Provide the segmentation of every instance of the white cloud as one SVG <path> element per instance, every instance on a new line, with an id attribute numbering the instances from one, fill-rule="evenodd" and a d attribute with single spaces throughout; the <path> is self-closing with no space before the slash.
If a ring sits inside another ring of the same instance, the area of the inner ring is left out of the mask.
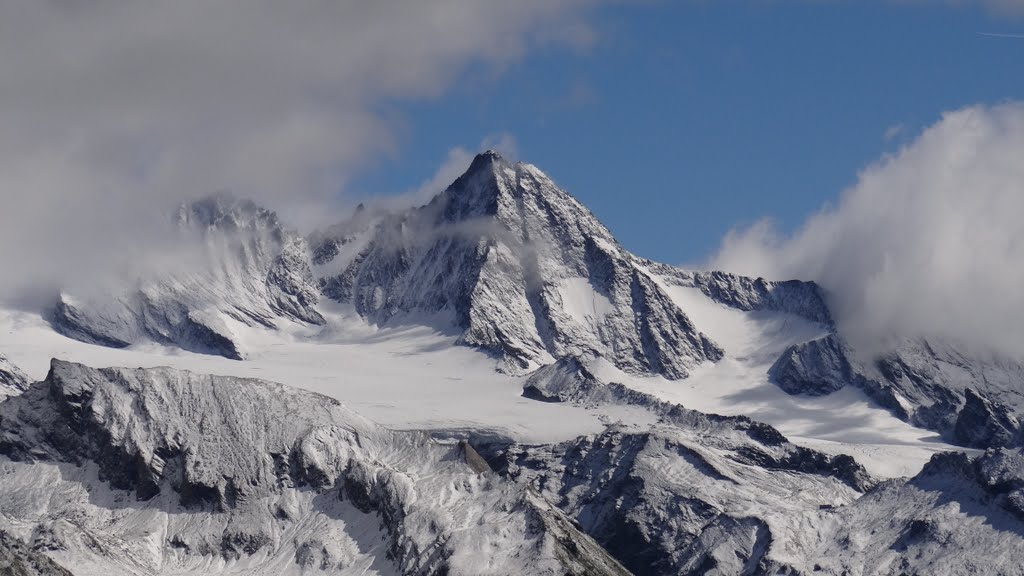
<path id="1" fill-rule="evenodd" d="M 890 0 L 898 4 L 923 5 L 933 5 L 938 4 L 956 7 L 965 6 L 980 6 L 996 15 L 1014 18 L 1024 15 L 1024 0 Z"/>
<path id="2" fill-rule="evenodd" d="M 366 161 L 395 147 L 387 106 L 396 101 L 437 97 L 472 64 L 500 67 L 521 57 L 531 47 L 552 42 L 584 47 L 594 39 L 585 21 L 587 0 L 460 1 L 220 0 L 133 1 L 99 0 L 0 2 L 0 260 L 6 267 L 0 293 L 83 273 L 106 274 L 114 257 L 129 263 L 147 250 L 157 208 L 221 189 L 231 189 L 281 210 L 292 221 L 325 214 L 324 206 Z"/>
<path id="3" fill-rule="evenodd" d="M 780 237 L 769 222 L 760 222 L 747 230 L 729 233 L 711 266 L 769 278 L 800 278 L 816 280 L 830 293 L 841 329 L 858 347 L 871 352 L 881 351 L 897 337 L 942 336 L 1014 356 L 1024 355 L 1024 161 L 1024 104 L 1014 103 L 991 107 L 973 107 L 951 112 L 894 155 L 887 156 L 863 171 L 856 185 L 843 193 L 839 204 L 812 216 L 793 237 Z"/>
<path id="4" fill-rule="evenodd" d="M 903 123 L 897 123 L 887 128 L 883 134 L 883 141 L 888 143 L 896 139 L 901 136 L 905 132 L 906 128 Z"/>

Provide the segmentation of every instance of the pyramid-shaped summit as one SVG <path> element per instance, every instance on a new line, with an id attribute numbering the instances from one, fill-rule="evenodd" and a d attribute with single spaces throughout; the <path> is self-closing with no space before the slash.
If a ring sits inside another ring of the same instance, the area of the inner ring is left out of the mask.
<path id="1" fill-rule="evenodd" d="M 353 304 L 357 312 L 372 322 L 383 325 L 428 317 L 453 323 L 461 333 L 461 342 L 496 353 L 512 371 L 526 370 L 568 355 L 600 355 L 624 370 L 682 379 L 695 364 L 720 359 L 723 351 L 699 331 L 646 271 L 642 261 L 620 247 L 607 229 L 580 202 L 554 184 L 544 173 L 529 164 L 509 162 L 490 150 L 476 156 L 466 173 L 424 206 L 369 219 L 362 213 L 313 242 L 319 270 L 330 270 L 320 279 L 324 293 L 334 300 Z"/>

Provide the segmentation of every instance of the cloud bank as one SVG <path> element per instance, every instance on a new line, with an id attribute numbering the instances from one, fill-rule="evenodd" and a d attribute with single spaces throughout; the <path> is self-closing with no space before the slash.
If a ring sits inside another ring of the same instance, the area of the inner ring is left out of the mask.
<path id="1" fill-rule="evenodd" d="M 824 208 L 791 237 L 779 236 L 770 222 L 762 221 L 746 230 L 729 233 L 710 266 L 768 278 L 799 278 L 816 280 L 829 292 L 841 330 L 855 345 L 869 353 L 883 351 L 900 338 L 924 336 L 952 339 L 987 350 L 1024 358 L 1024 103 L 1011 103 L 992 107 L 975 106 L 948 113 L 901 150 L 864 169 L 854 186 L 843 193 L 837 206 Z"/>
<path id="2" fill-rule="evenodd" d="M 498 70 L 538 45 L 583 46 L 593 38 L 586 24 L 588 0 L 465 1 L 458 0 L 357 2 L 332 0 L 275 1 L 271 0 L 79 1 L 0 2 L 0 229 L 1 295 L 86 274 L 102 276 L 151 254 L 160 245 L 158 214 L 184 199 L 228 189 L 279 210 L 291 223 L 315 223 L 359 167 L 394 148 L 392 102 L 438 97 L 471 66 Z"/>

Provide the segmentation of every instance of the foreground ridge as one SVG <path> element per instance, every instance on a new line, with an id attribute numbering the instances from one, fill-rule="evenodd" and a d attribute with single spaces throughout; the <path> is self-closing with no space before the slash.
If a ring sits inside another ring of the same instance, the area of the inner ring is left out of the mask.
<path id="1" fill-rule="evenodd" d="M 491 437 L 444 443 L 419 432 L 388 431 L 328 398 L 259 380 L 200 375 L 171 369 L 97 369 L 54 360 L 48 378 L 0 404 L 0 504 L 12 535 L 82 573 L 162 574 L 187 572 L 253 574 L 392 572 L 407 574 L 682 574 L 763 572 L 839 574 L 865 562 L 882 574 L 917 572 L 954 575 L 969 566 L 989 572 L 1015 573 L 1013 554 L 1024 532 L 1024 459 L 1019 451 L 995 450 L 973 460 L 961 455 L 938 455 L 916 478 L 875 483 L 850 457 L 828 457 L 793 445 L 772 428 L 745 418 L 708 415 L 672 406 L 595 378 L 580 364 L 567 359 L 530 379 L 529 386 L 563 402 L 623 402 L 659 413 L 662 421 L 647 430 L 611 425 L 602 433 L 551 445 L 521 445 Z"/>

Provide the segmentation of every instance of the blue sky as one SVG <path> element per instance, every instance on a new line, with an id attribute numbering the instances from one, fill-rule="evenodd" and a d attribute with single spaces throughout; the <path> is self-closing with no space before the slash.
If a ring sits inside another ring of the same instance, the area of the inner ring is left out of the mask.
<path id="1" fill-rule="evenodd" d="M 671 263 L 699 263 L 717 248 L 725 232 L 768 216 L 789 232 L 855 182 L 859 171 L 936 122 L 942 112 L 980 103 L 989 104 L 1024 98 L 1024 38 L 995 38 L 978 32 L 1024 33 L 1024 19 L 978 7 L 931 2 L 734 2 L 625 3 L 600 7 L 593 16 L 594 42 L 587 50 L 558 46 L 537 50 L 498 70 L 481 66 L 466 73 L 436 100 L 388 104 L 388 115 L 401 124 L 392 154 L 373 163 L 348 188 L 357 196 L 408 191 L 430 177 L 452 147 L 476 148 L 485 138 L 504 133 L 515 138 L 520 159 L 537 165 L 592 209 L 628 249 L 640 255 Z"/>

